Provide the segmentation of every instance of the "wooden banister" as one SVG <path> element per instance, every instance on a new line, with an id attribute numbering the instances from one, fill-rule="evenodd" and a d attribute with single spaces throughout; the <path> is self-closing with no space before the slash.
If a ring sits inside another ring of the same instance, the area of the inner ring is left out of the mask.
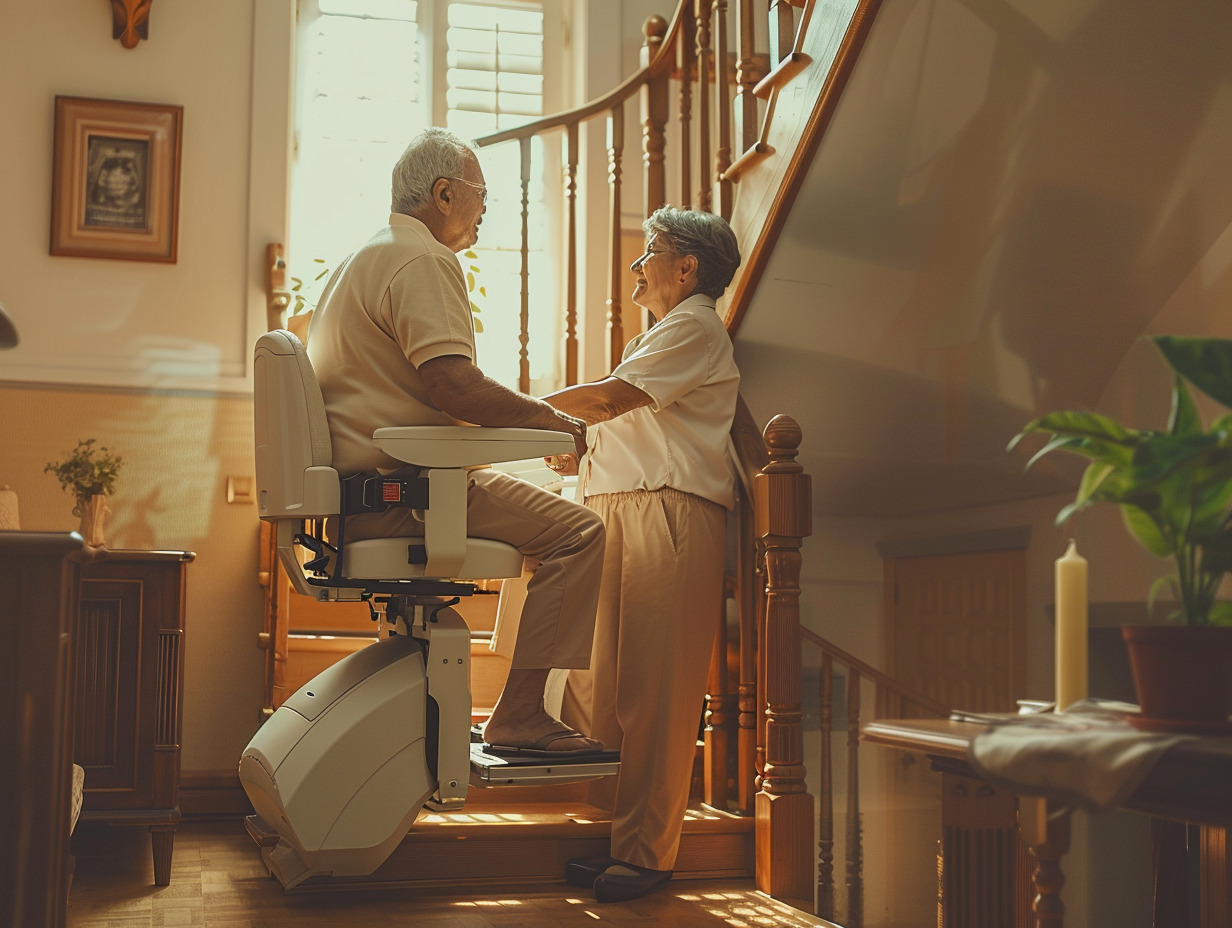
<path id="1" fill-rule="evenodd" d="M 845 665 L 871 682 L 880 690 L 884 690 L 906 701 L 912 702 L 922 709 L 938 716 L 947 716 L 951 710 L 945 705 L 900 683 L 883 672 L 876 669 L 806 628 L 802 627 L 801 634 L 804 641 L 819 647 L 826 659 Z"/>
<path id="2" fill-rule="evenodd" d="M 802 641 L 820 649 L 820 682 L 819 687 L 821 742 L 820 754 L 819 825 L 817 859 L 816 914 L 831 921 L 837 917 L 837 898 L 834 869 L 834 785 L 832 768 L 834 727 L 833 701 L 835 665 L 846 669 L 846 718 L 843 730 L 846 740 L 846 831 L 844 844 L 846 910 L 843 925 L 856 928 L 863 924 L 863 857 L 859 781 L 859 761 L 862 683 L 869 682 L 874 688 L 877 717 L 899 717 L 922 714 L 944 717 L 949 715 L 949 708 L 925 695 L 916 692 L 803 626 L 800 631 Z"/>

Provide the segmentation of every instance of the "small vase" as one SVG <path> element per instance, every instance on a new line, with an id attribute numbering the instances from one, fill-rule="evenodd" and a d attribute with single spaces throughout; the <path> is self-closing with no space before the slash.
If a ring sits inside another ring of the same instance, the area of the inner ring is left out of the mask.
<path id="1" fill-rule="evenodd" d="M 1232 627 L 1210 626 L 1122 626 L 1122 636 L 1126 643 L 1141 714 L 1127 720 L 1138 729 L 1209 734 L 1232 732 Z"/>
<path id="2" fill-rule="evenodd" d="M 80 518 L 79 532 L 87 545 L 93 547 L 102 547 L 106 546 L 105 535 L 105 518 L 111 511 L 107 504 L 106 495 L 98 494 L 78 502 L 75 512 Z"/>

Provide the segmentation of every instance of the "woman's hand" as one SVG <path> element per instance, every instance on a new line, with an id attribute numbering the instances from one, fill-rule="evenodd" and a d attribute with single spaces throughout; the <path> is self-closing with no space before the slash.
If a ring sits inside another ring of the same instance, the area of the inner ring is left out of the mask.
<path id="1" fill-rule="evenodd" d="M 578 474 L 578 457 L 574 454 L 563 454 L 561 455 L 552 455 L 544 458 L 546 465 L 559 476 L 569 476 Z"/>

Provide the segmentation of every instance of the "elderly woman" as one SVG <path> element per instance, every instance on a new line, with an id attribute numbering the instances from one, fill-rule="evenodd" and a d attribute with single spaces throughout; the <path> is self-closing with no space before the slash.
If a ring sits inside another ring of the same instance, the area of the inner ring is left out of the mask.
<path id="1" fill-rule="evenodd" d="M 654 315 L 652 328 L 630 341 L 611 376 L 544 397 L 554 407 L 588 422 L 591 446 L 580 464 L 579 497 L 604 520 L 608 538 L 590 670 L 570 672 L 561 715 L 566 722 L 622 753 L 612 806 L 611 856 L 569 860 L 565 876 L 575 885 L 592 886 L 600 903 L 643 897 L 671 878 L 689 791 L 693 757 L 712 648 L 722 610 L 726 511 L 733 506 L 734 479 L 727 448 L 740 383 L 730 339 L 714 307 L 741 262 L 735 235 L 723 218 L 705 212 L 663 207 L 645 221 L 646 250 L 630 267 L 638 275 L 632 300 Z M 547 459 L 559 473 L 573 473 L 578 463 L 571 456 Z"/>

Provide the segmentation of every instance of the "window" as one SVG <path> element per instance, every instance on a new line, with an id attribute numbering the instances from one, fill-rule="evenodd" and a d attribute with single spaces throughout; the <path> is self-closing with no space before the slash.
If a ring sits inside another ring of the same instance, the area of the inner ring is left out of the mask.
<path id="1" fill-rule="evenodd" d="M 560 86 L 560 61 L 545 62 L 544 45 L 563 46 L 560 16 L 544 15 L 559 9 L 560 0 L 300 0 L 297 69 L 296 157 L 292 178 L 291 271 L 306 280 L 305 293 L 312 303 L 324 282 L 307 280 L 332 267 L 385 223 L 389 210 L 390 170 L 408 140 L 426 125 L 442 125 L 466 140 L 521 124 L 561 105 L 546 89 Z M 477 312 L 479 362 L 486 374 L 512 387 L 517 385 L 521 286 L 521 179 L 517 144 L 507 144 L 478 152 L 489 190 L 488 208 L 474 253 L 461 257 Z M 536 141 L 529 197 L 532 391 L 554 387 L 559 322 L 556 265 L 549 257 L 554 236 L 544 203 L 549 197 L 542 173 L 545 161 Z"/>

